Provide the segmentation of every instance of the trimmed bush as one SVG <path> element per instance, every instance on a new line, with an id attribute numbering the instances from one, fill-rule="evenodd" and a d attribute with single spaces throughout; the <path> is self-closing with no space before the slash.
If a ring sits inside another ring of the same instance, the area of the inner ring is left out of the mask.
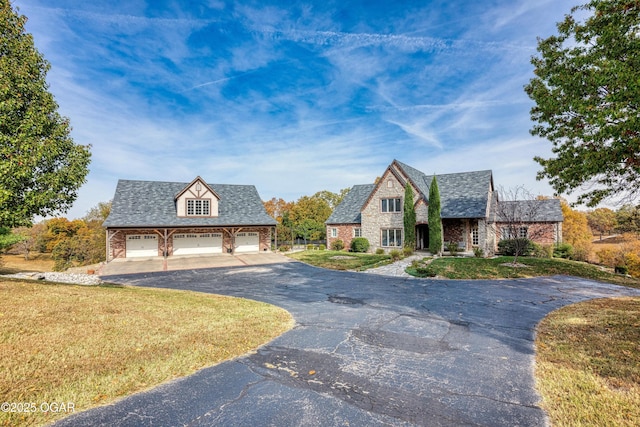
<path id="1" fill-rule="evenodd" d="M 425 267 L 420 267 L 416 268 L 416 273 L 423 277 L 434 277 L 436 276 L 436 272 L 429 266 L 423 266 Z"/>
<path id="2" fill-rule="evenodd" d="M 290 250 L 290 247 L 287 245 L 282 245 L 279 247 L 279 251 L 282 252 L 286 252 Z"/>
<path id="3" fill-rule="evenodd" d="M 369 249 L 370 244 L 369 243 L 367 239 L 363 237 L 356 237 L 358 238 L 354 238 L 351 242 L 351 250 L 354 252 L 366 253 Z"/>
<path id="4" fill-rule="evenodd" d="M 474 249 L 473 247 L 474 256 L 477 258 L 481 258 L 484 256 L 484 252 L 482 248 L 476 247 Z"/>
<path id="5" fill-rule="evenodd" d="M 314 249 L 314 245 L 312 244 L 307 244 L 306 249 L 308 250 L 312 250 Z"/>
<path id="6" fill-rule="evenodd" d="M 569 259 L 572 257 L 574 250 L 573 251 L 573 246 L 567 243 L 561 243 L 555 247 L 553 252 L 553 256 L 557 258 Z"/>
<path id="7" fill-rule="evenodd" d="M 326 250 L 326 245 L 322 244 L 320 244 L 318 248 L 321 252 L 322 251 Z"/>
<path id="8" fill-rule="evenodd" d="M 509 239 L 501 240 L 498 244 L 498 251 L 502 254 L 506 256 L 515 256 L 517 247 L 521 249 L 519 256 L 530 256 L 534 249 L 533 243 L 529 239 L 523 238 L 518 238 L 516 239 Z"/>
<path id="9" fill-rule="evenodd" d="M 331 243 L 331 249 L 335 251 L 339 251 L 343 250 L 345 246 L 343 241 L 339 239 L 337 239 Z"/>
<path id="10" fill-rule="evenodd" d="M 385 250 L 381 248 L 377 248 L 375 252 L 377 255 L 381 255 L 385 253 L 384 251 Z"/>
<path id="11" fill-rule="evenodd" d="M 459 247 L 457 243 L 458 242 L 450 242 L 446 244 L 447 249 L 451 256 L 457 256 L 457 255 L 459 251 Z"/>
<path id="12" fill-rule="evenodd" d="M 554 249 L 552 245 L 541 245 L 534 243 L 533 244 L 533 248 L 532 255 L 537 258 L 552 258 L 553 256 L 553 249 Z"/>

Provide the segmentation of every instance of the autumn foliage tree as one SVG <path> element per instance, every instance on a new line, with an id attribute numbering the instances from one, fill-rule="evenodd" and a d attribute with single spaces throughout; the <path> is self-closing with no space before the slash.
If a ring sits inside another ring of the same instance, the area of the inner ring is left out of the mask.
<path id="1" fill-rule="evenodd" d="M 573 252 L 572 259 L 586 261 L 591 253 L 593 236 L 589 227 L 586 213 L 572 209 L 566 201 L 562 201 L 561 206 L 564 219 L 562 227 L 563 241 L 573 246 Z"/>

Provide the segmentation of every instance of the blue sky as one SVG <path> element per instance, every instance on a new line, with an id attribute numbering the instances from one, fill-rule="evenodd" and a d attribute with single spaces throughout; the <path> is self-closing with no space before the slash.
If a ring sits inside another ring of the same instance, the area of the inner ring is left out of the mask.
<path id="1" fill-rule="evenodd" d="M 534 179 L 539 167 L 533 156 L 550 157 L 551 143 L 529 135 L 531 102 L 522 88 L 533 75 L 529 57 L 536 54 L 536 38 L 555 34 L 555 24 L 580 1 L 551 0 L 333 1 L 214 1 L 118 0 L 108 1 L 52 0 L 14 0 L 12 5 L 29 18 L 26 30 L 34 35 L 36 46 L 52 66 L 47 79 L 63 114 L 71 119 L 75 142 L 92 145 L 91 171 L 68 218 L 80 217 L 99 202 L 111 200 L 118 178 L 189 182 L 199 174 L 210 183 L 255 184 L 263 200 L 279 196 L 289 201 L 323 190 L 336 191 L 353 185 L 372 182 L 396 158 L 429 174 L 493 169 L 495 184 L 508 188 L 523 185 L 535 194 L 554 194 L 548 184 Z"/>

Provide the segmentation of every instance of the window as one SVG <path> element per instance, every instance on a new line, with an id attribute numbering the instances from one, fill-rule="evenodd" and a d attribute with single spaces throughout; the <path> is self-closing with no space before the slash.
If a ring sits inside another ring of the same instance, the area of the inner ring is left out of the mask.
<path id="1" fill-rule="evenodd" d="M 357 238 L 360 237 L 362 237 L 362 232 L 361 228 L 354 228 L 353 231 L 353 236 Z"/>
<path id="2" fill-rule="evenodd" d="M 402 229 L 382 229 L 382 238 L 381 242 L 383 247 L 391 247 L 393 246 L 398 247 L 402 247 Z"/>
<path id="3" fill-rule="evenodd" d="M 471 235 L 472 245 L 474 246 L 478 246 L 479 244 L 479 232 L 477 226 L 471 229 Z"/>
<path id="4" fill-rule="evenodd" d="M 337 228 L 331 228 L 331 237 L 334 238 L 338 236 Z"/>
<path id="5" fill-rule="evenodd" d="M 501 238 L 507 240 L 505 239 L 524 238 L 528 238 L 528 228 L 523 226 L 523 227 L 514 228 L 510 227 L 503 227 L 502 229 Z"/>
<path id="6" fill-rule="evenodd" d="M 393 180 L 389 179 L 387 182 L 387 187 L 389 188 L 393 188 L 394 186 Z"/>
<path id="7" fill-rule="evenodd" d="M 206 199 L 187 199 L 187 216 L 210 216 L 210 200 Z"/>
<path id="8" fill-rule="evenodd" d="M 528 236 L 528 231 L 527 227 L 521 227 L 519 228 L 518 237 L 521 238 L 527 238 Z"/>
<path id="9" fill-rule="evenodd" d="M 381 208 L 382 212 L 401 212 L 402 210 L 401 198 L 389 198 L 387 199 L 381 199 Z"/>

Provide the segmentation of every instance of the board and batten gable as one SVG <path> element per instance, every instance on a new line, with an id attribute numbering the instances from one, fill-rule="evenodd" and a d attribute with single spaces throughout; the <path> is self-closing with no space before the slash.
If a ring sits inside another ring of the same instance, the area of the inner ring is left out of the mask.
<path id="1" fill-rule="evenodd" d="M 176 209 L 178 217 L 185 217 L 189 216 L 187 210 L 187 200 L 208 200 L 210 212 L 207 216 L 216 217 L 219 215 L 219 204 L 220 196 L 199 176 L 176 196 Z"/>

